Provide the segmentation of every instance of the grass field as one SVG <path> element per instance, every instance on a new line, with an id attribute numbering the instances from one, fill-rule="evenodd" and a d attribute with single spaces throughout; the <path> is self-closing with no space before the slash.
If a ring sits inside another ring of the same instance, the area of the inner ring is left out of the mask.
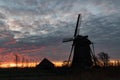
<path id="1" fill-rule="evenodd" d="M 110 68 L 99 68 L 95 69 L 97 68 L 86 70 L 75 70 L 77 71 L 67 70 L 58 69 L 54 70 L 46 70 L 31 68 L 26 68 L 22 69 L 18 68 L 0 69 L 0 80 L 120 80 L 120 67 L 118 68 L 119 67 L 114 68 L 116 67 L 112 68 L 114 67 Z"/>

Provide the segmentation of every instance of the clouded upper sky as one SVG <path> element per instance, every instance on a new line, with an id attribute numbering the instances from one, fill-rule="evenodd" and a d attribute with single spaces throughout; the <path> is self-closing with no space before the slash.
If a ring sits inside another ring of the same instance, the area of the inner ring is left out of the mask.
<path id="1" fill-rule="evenodd" d="M 0 54 L 3 55 L 7 54 L 12 53 L 22 54 L 30 56 L 35 56 L 41 59 L 45 57 L 46 57 L 52 60 L 67 60 L 70 50 L 71 46 L 71 42 L 69 43 L 62 43 L 63 38 L 70 37 L 72 37 L 74 32 L 75 27 L 78 14 L 81 13 L 82 15 L 82 23 L 80 27 L 80 34 L 84 35 L 88 35 L 90 40 L 95 43 L 95 48 L 96 54 L 100 52 L 105 52 L 109 54 L 111 58 L 115 58 L 120 59 L 120 51 L 119 53 L 120 47 L 120 0 L 0 0 Z"/>

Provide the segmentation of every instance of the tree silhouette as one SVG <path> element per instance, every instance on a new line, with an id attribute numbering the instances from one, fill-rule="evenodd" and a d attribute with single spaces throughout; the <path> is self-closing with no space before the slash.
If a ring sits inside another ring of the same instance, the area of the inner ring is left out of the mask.
<path id="1" fill-rule="evenodd" d="M 99 58 L 103 64 L 104 67 L 108 66 L 110 57 L 109 56 L 108 54 L 104 52 L 101 52 L 98 54 Z"/>
<path id="2" fill-rule="evenodd" d="M 68 62 L 69 63 L 67 60 L 63 61 L 62 67 L 63 66 L 64 67 L 68 67 L 69 66 Z"/>
<path id="3" fill-rule="evenodd" d="M 15 59 L 16 67 L 18 67 L 18 56 L 19 55 L 15 54 Z"/>

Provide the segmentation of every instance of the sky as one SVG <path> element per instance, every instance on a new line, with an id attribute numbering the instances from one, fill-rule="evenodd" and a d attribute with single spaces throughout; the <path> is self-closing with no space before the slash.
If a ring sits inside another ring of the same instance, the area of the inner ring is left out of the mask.
<path id="1" fill-rule="evenodd" d="M 0 0 L 0 54 L 1 58 L 0 60 L 3 60 L 2 56 L 4 55 L 15 54 L 24 55 L 41 60 L 45 57 L 51 60 L 56 61 L 63 61 L 68 59 L 69 54 L 72 42 L 66 43 L 62 43 L 62 40 L 65 38 L 73 37 L 74 32 L 78 15 L 80 12 L 82 15 L 82 23 L 80 27 L 80 31 L 79 34 L 84 35 L 88 35 L 90 40 L 94 43 L 96 55 L 101 52 L 105 52 L 109 54 L 110 58 L 115 59 L 120 59 L 120 51 L 119 53 L 120 47 L 120 0 Z M 9 56 L 10 60 L 13 58 Z"/>

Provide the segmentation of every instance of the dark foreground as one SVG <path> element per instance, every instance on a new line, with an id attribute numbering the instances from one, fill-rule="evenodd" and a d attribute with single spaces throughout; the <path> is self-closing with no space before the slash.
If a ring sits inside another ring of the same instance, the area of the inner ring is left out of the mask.
<path id="1" fill-rule="evenodd" d="M 25 69 L 16 68 L 4 69 L 0 69 L 0 80 L 120 80 L 120 67 L 110 67 L 108 68 L 95 68 L 87 70 L 72 70 L 64 68 L 59 68 L 52 70 L 47 70 L 32 68 L 23 68 Z"/>

